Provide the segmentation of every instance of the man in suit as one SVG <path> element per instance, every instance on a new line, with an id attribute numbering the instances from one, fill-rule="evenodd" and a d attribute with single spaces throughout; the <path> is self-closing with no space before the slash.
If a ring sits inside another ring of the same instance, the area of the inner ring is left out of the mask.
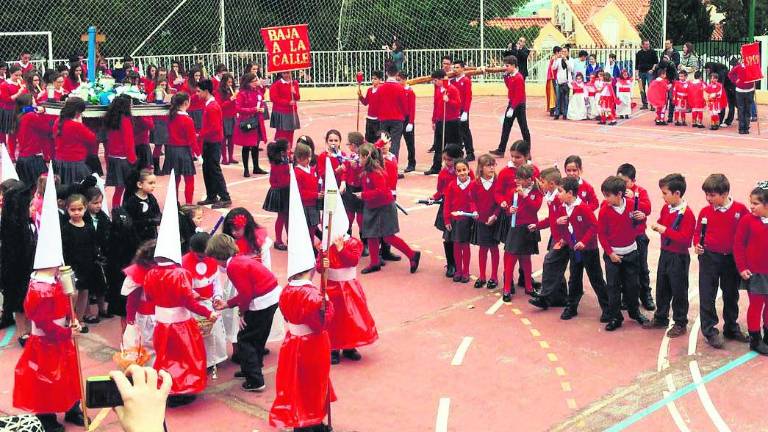
<path id="1" fill-rule="evenodd" d="M 525 79 L 528 75 L 527 62 L 530 51 L 526 46 L 526 38 L 520 37 L 516 44 L 514 45 L 510 43 L 507 50 L 502 53 L 503 57 L 507 56 L 512 55 L 516 57 L 518 61 L 518 69 Z"/>

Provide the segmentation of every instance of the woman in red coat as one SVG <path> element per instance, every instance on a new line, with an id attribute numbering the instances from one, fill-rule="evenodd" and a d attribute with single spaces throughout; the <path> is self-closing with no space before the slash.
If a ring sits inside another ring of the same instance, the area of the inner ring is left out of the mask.
<path id="1" fill-rule="evenodd" d="M 253 174 L 264 174 L 268 173 L 259 167 L 258 160 L 259 146 L 266 141 L 266 133 L 264 119 L 264 102 L 263 93 L 260 89 L 261 81 L 255 74 L 247 73 L 242 78 L 239 92 L 234 106 L 238 116 L 235 122 L 232 140 L 234 144 L 242 147 L 242 157 L 244 169 L 244 176 L 250 176 L 248 158 L 250 153 L 254 165 Z M 247 132 L 242 130 L 241 124 L 256 117 L 256 127 Z"/>
<path id="2" fill-rule="evenodd" d="M 369 345 L 379 339 L 375 323 L 368 308 L 365 294 L 361 285 L 356 277 L 356 267 L 362 254 L 363 246 L 361 241 L 352 237 L 338 237 L 328 249 L 327 257 L 329 261 L 326 289 L 329 299 L 334 304 L 334 314 L 327 326 L 331 344 L 331 364 L 338 364 L 340 360 L 340 349 L 344 357 L 358 362 L 362 358 L 356 348 L 360 346 Z M 317 269 L 322 272 L 322 255 L 318 255 Z"/>
<path id="3" fill-rule="evenodd" d="M 85 162 L 89 149 L 97 146 L 97 137 L 82 121 L 82 114 L 85 110 L 85 102 L 77 97 L 69 97 L 62 108 L 58 119 L 54 121 L 53 131 L 55 146 L 55 167 L 61 179 L 61 183 L 67 185 L 77 183 L 92 174 Z"/>
<path id="4" fill-rule="evenodd" d="M 332 402 L 336 400 L 329 378 L 330 362 L 328 355 L 330 344 L 328 333 L 323 323 L 329 323 L 333 316 L 333 303 L 326 302 L 325 316 L 322 316 L 323 297 L 320 289 L 311 283 L 310 269 L 293 277 L 280 295 L 279 306 L 285 318 L 287 332 L 280 350 L 275 384 L 276 388 L 276 397 L 270 411 L 269 420 L 272 426 L 280 428 L 294 428 L 294 432 L 324 430 L 322 422 L 326 414 L 329 395 Z"/>
<path id="5" fill-rule="evenodd" d="M 221 164 L 224 165 L 239 163 L 234 158 L 234 145 L 233 138 L 235 122 L 237 114 L 236 105 L 237 94 L 235 91 L 235 81 L 233 76 L 228 73 L 224 73 L 221 77 L 220 83 L 215 90 L 215 95 L 218 102 L 221 107 L 223 120 L 223 126 L 225 141 L 222 151 L 222 157 Z"/>
<path id="6" fill-rule="evenodd" d="M 298 81 L 293 80 L 290 72 L 283 72 L 280 79 L 273 83 L 270 87 L 270 99 L 273 103 L 273 108 L 270 120 L 270 127 L 276 129 L 275 140 L 282 138 L 286 139 L 290 143 L 294 143 L 294 131 L 301 128 L 298 114 L 297 103 L 300 99 L 299 86 Z"/>

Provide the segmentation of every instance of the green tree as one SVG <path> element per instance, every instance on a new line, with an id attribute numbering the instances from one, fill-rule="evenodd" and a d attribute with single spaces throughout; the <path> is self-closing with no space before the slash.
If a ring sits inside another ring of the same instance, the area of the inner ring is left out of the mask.
<path id="1" fill-rule="evenodd" d="M 716 7 L 719 12 L 725 15 L 723 22 L 723 39 L 727 41 L 738 41 L 748 37 L 748 8 L 751 0 L 711 0 L 712 5 Z M 761 35 L 768 34 L 768 2 L 761 0 L 756 0 L 755 23 L 755 35 Z"/>
<path id="2" fill-rule="evenodd" d="M 667 38 L 672 40 L 674 44 L 682 44 L 686 42 L 693 42 L 710 40 L 714 26 L 711 22 L 707 6 L 700 0 L 668 0 L 667 5 Z"/>

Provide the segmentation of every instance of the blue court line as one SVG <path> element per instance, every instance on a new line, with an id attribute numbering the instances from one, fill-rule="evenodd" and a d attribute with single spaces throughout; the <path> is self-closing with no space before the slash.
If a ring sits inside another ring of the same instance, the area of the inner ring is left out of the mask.
<path id="1" fill-rule="evenodd" d="M 5 334 L 0 342 L 0 348 L 2 348 L 8 345 L 12 339 L 15 333 L 16 328 L 15 325 L 9 326 L 6 330 Z"/>
<path id="2" fill-rule="evenodd" d="M 742 365 L 758 356 L 758 352 L 750 351 L 704 376 L 701 383 L 691 383 L 683 387 L 672 393 L 663 399 L 636 413 L 624 420 L 604 430 L 604 432 L 618 432 L 623 430 L 658 410 L 664 407 L 669 403 L 674 401 L 696 390 L 699 386 L 707 383 Z"/>

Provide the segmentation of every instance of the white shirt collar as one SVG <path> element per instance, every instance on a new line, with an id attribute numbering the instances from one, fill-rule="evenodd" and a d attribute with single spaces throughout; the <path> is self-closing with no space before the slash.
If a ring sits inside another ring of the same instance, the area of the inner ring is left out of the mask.
<path id="1" fill-rule="evenodd" d="M 412 87 L 408 84 L 406 84 L 404 88 L 407 90 L 410 90 L 411 88 Z"/>
<path id="2" fill-rule="evenodd" d="M 548 192 L 544 195 L 545 200 L 549 203 L 552 203 L 556 197 L 557 195 L 557 190 L 552 190 L 554 191 Z"/>
<path id="3" fill-rule="evenodd" d="M 713 207 L 715 211 L 719 211 L 724 213 L 728 211 L 732 206 L 734 202 L 732 198 L 730 197 L 729 196 L 728 201 L 725 205 Z"/>
<path id="4" fill-rule="evenodd" d="M 674 207 L 670 206 L 669 209 L 670 213 L 675 212 L 681 213 L 685 211 L 687 204 L 684 200 L 681 200 L 681 201 L 678 205 Z"/>
<path id="5" fill-rule="evenodd" d="M 206 100 L 205 105 L 207 106 L 215 101 L 215 98 L 212 96 Z"/>
<path id="6" fill-rule="evenodd" d="M 397 83 L 397 79 L 393 77 L 387 77 L 386 82 L 393 82 Z"/>
<path id="7" fill-rule="evenodd" d="M 471 183 L 471 179 L 469 176 L 466 181 L 462 183 L 457 177 L 457 184 L 460 188 L 461 190 L 465 190 L 469 185 Z"/>
<path id="8" fill-rule="evenodd" d="M 563 207 L 565 207 L 568 214 L 569 215 L 570 215 L 574 208 L 581 204 L 582 200 L 578 197 L 570 204 L 563 203 Z"/>
<path id="9" fill-rule="evenodd" d="M 290 84 L 290 82 L 285 80 L 286 79 L 281 78 L 280 81 L 284 84 Z"/>
<path id="10" fill-rule="evenodd" d="M 578 185 L 581 186 L 583 183 L 583 179 L 579 177 L 578 181 Z"/>
<path id="11" fill-rule="evenodd" d="M 620 205 L 618 206 L 611 206 L 617 213 L 622 214 L 623 214 L 626 208 L 626 199 L 622 197 L 622 201 Z"/>
<path id="12" fill-rule="evenodd" d="M 760 218 L 761 220 L 764 224 L 768 224 L 768 217 L 762 217 Z"/>
<path id="13" fill-rule="evenodd" d="M 296 168 L 297 168 L 303 171 L 308 174 L 312 173 L 311 172 L 311 167 L 309 166 L 303 167 L 305 166 L 299 165 L 297 163 Z"/>
<path id="14" fill-rule="evenodd" d="M 186 111 L 181 111 L 177 112 L 178 115 L 182 115 L 189 116 L 189 113 Z"/>
<path id="15" fill-rule="evenodd" d="M 492 179 L 486 180 L 485 178 L 481 177 L 480 176 L 481 183 L 486 191 L 490 189 L 492 186 L 495 180 L 495 177 L 490 178 Z"/>

